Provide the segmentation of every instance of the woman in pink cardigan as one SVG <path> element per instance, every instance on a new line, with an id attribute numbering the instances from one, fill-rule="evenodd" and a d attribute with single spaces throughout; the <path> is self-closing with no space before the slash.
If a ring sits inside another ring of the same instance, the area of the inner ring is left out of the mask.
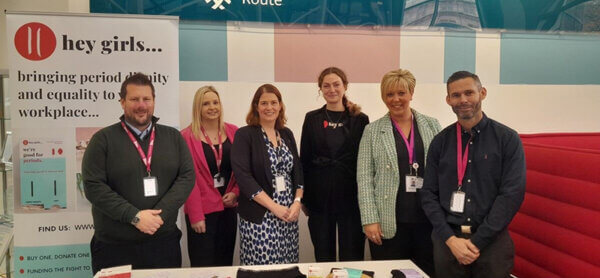
<path id="1" fill-rule="evenodd" d="M 193 103 L 193 115 L 192 124 L 180 132 L 188 145 L 194 161 L 196 180 L 195 185 L 184 207 L 186 216 L 188 243 L 188 251 L 192 267 L 211 266 L 231 266 L 232 262 L 236 236 L 237 218 L 236 210 L 239 188 L 232 174 L 230 152 L 237 126 L 223 122 L 223 111 L 219 95 L 215 88 L 211 86 L 203 86 L 196 92 Z"/>

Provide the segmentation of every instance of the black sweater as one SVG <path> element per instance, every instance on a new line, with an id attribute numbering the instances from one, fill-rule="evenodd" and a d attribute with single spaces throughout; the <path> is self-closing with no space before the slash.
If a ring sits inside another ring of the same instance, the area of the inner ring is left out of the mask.
<path id="1" fill-rule="evenodd" d="M 157 196 L 149 197 L 144 197 L 143 178 L 147 176 L 146 168 L 142 161 L 138 152 L 119 122 L 102 129 L 93 135 L 83 157 L 82 167 L 85 195 L 92 204 L 92 212 L 95 229 L 94 236 L 101 241 L 114 243 L 129 242 L 136 242 L 159 238 L 172 234 L 178 230 L 175 224 L 179 209 L 186 200 L 194 185 L 195 178 L 193 162 L 186 143 L 176 129 L 154 123 L 156 129 L 153 156 L 151 162 L 151 175 L 157 178 L 158 186 Z M 162 209 L 161 216 L 164 223 L 154 235 L 144 234 L 130 223 L 133 218 L 139 211 L 146 209 Z M 146 155 L 150 138 L 149 134 L 142 140 L 137 139 Z"/>
<path id="2" fill-rule="evenodd" d="M 231 161 L 234 174 L 240 190 L 240 195 L 238 199 L 238 209 L 240 217 L 248 221 L 255 223 L 261 223 L 267 209 L 251 199 L 252 195 L 262 190 L 272 198 L 273 194 L 273 189 L 272 182 L 274 178 L 271 172 L 271 166 L 266 145 L 264 139 L 260 126 L 246 126 L 237 130 L 231 152 Z M 281 137 L 289 148 L 293 156 L 293 167 L 292 176 L 293 192 L 295 192 L 299 185 L 303 185 L 303 175 L 296 144 L 293 134 L 288 128 L 284 128 L 279 131 Z"/>

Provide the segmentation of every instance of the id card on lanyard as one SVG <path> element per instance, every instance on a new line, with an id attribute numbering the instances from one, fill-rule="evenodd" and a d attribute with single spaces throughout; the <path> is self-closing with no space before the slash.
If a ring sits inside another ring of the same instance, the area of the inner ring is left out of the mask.
<path id="1" fill-rule="evenodd" d="M 276 175 L 275 178 L 275 188 L 276 192 L 281 192 L 286 190 L 286 186 L 285 177 L 282 175 Z M 282 140 L 278 131 L 276 131 L 276 139 L 278 143 L 278 147 L 274 147 L 276 163 L 275 169 L 276 167 L 276 170 L 280 162 L 280 151 L 282 148 Z M 266 136 L 266 131 L 265 134 Z"/>
<path id="2" fill-rule="evenodd" d="M 407 137 L 402 131 L 396 121 L 393 118 L 392 121 L 396 129 L 401 136 L 406 146 L 409 158 L 408 157 L 409 167 L 409 174 L 405 176 L 405 184 L 406 192 L 417 192 L 417 189 L 421 189 L 423 186 L 423 178 L 418 176 L 418 172 L 419 164 L 415 160 L 414 156 L 415 152 L 415 145 L 414 133 L 415 135 L 414 126 L 414 122 L 411 115 L 411 123 L 410 142 Z"/>
<path id="3" fill-rule="evenodd" d="M 214 146 L 206 132 L 204 128 L 202 127 L 201 126 L 201 131 L 206 141 L 210 147 L 214 155 L 216 162 L 217 169 L 217 173 L 213 176 L 214 188 L 219 188 L 225 185 L 224 183 L 225 179 L 221 176 L 220 172 L 221 164 L 223 156 L 223 146 L 221 140 L 221 131 L 219 127 L 217 134 L 219 143 L 219 149 L 217 150 Z"/>
<path id="4" fill-rule="evenodd" d="M 451 197 L 450 204 L 450 211 L 458 213 L 464 213 L 464 207 L 466 194 L 462 190 L 462 184 L 466 171 L 469 152 L 469 145 L 471 138 L 469 140 L 466 145 L 464 155 L 462 151 L 462 136 L 461 132 L 462 128 L 458 122 L 456 123 L 457 145 L 457 168 L 458 186 L 457 190 L 453 192 Z"/>
<path id="5" fill-rule="evenodd" d="M 152 127 L 148 149 L 148 156 L 144 153 L 140 145 L 131 132 L 127 128 L 124 122 L 121 122 L 121 125 L 136 148 L 146 168 L 147 176 L 143 178 L 144 196 L 149 197 L 158 196 L 158 189 L 157 178 L 151 175 L 151 162 L 153 151 L 155 135 L 155 126 Z"/>

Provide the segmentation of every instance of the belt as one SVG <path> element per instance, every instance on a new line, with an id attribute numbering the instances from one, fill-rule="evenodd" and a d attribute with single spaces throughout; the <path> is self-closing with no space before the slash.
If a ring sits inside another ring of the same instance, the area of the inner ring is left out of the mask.
<path id="1" fill-rule="evenodd" d="M 451 227 L 457 232 L 468 235 L 474 234 L 476 230 L 476 227 L 472 225 L 460 225 L 450 224 Z"/>

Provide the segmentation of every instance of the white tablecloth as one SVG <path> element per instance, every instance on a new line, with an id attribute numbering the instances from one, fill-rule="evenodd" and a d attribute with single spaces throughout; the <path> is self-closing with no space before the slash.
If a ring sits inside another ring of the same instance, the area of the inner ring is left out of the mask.
<path id="1" fill-rule="evenodd" d="M 374 271 L 376 278 L 387 278 L 392 277 L 391 270 L 396 269 L 415 269 L 425 278 L 429 277 L 410 260 L 394 260 L 392 261 L 367 261 L 345 262 L 315 263 L 284 264 L 280 265 L 243 266 L 221 267 L 195 268 L 164 269 L 144 270 L 132 270 L 132 278 L 211 278 L 215 277 L 222 278 L 235 278 L 238 268 L 258 270 L 282 269 L 298 265 L 300 272 L 307 275 L 309 266 L 317 266 L 321 268 L 323 277 L 329 272 L 331 268 L 343 268 L 343 267 Z"/>

